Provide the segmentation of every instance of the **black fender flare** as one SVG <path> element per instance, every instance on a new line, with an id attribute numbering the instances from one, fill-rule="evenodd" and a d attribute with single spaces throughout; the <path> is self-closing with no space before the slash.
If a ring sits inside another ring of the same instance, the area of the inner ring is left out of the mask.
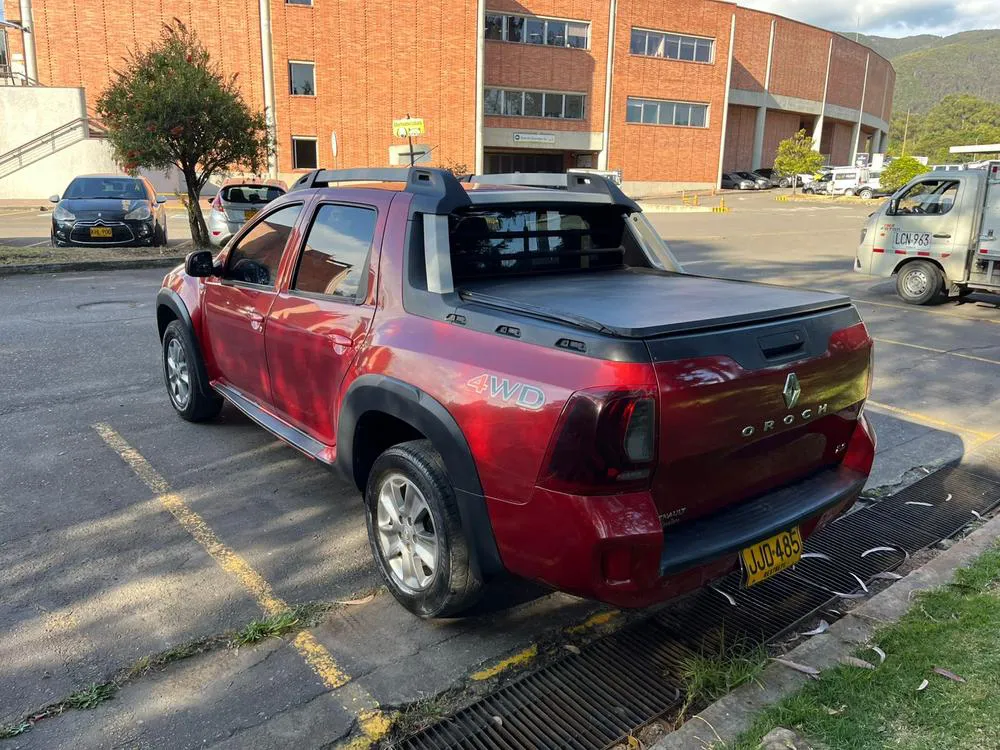
<path id="1" fill-rule="evenodd" d="M 454 418 L 440 402 L 416 387 L 395 378 L 378 374 L 364 374 L 352 382 L 342 400 L 337 431 L 337 467 L 357 485 L 358 467 L 355 460 L 354 443 L 357 423 L 366 412 L 382 412 L 407 423 L 428 438 L 442 457 L 454 489 L 463 528 L 473 556 L 472 562 L 487 579 L 503 570 L 476 465 L 465 437 Z"/>
<path id="2" fill-rule="evenodd" d="M 203 386 L 204 391 L 203 395 L 210 396 L 216 396 L 210 385 L 201 344 L 194 328 L 193 322 L 184 300 L 173 289 L 161 288 L 158 292 L 156 298 L 156 306 L 158 326 L 158 332 L 162 343 L 162 333 L 159 329 L 159 312 L 161 308 L 168 308 L 186 329 L 194 345 L 198 350 L 198 355 L 195 359 L 194 365 L 198 373 L 199 381 Z"/>

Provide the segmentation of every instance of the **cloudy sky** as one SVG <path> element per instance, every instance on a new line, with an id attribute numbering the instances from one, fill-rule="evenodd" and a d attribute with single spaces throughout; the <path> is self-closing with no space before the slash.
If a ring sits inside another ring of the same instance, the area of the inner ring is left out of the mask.
<path id="1" fill-rule="evenodd" d="M 945 35 L 971 29 L 1000 28 L 1000 0 L 868 0 L 864 3 L 853 0 L 736 0 L 740 5 L 779 13 L 786 16 L 838 31 L 854 31 L 857 27 L 859 18 L 862 33 L 896 37 L 925 33 Z"/>

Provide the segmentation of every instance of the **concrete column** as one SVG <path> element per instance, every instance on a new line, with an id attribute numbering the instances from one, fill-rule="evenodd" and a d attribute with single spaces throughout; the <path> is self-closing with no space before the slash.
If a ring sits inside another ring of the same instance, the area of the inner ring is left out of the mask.
<path id="1" fill-rule="evenodd" d="M 482 174 L 484 167 L 484 92 L 485 70 L 485 20 L 486 4 L 485 0 L 477 0 L 477 33 L 475 81 L 476 89 L 475 122 L 475 145 L 474 174 Z"/>
<path id="2" fill-rule="evenodd" d="M 762 164 L 763 150 L 767 108 L 766 106 L 757 107 L 755 126 L 751 169 L 756 170 L 761 168 Z"/>
<path id="3" fill-rule="evenodd" d="M 273 79 L 273 53 L 271 27 L 270 0 L 259 0 L 259 5 L 263 91 L 265 120 L 268 133 L 275 148 L 268 153 L 268 171 L 270 178 L 276 179 L 278 175 L 276 118 L 275 113 L 275 99 Z M 321 159 L 318 166 L 322 166 Z"/>
<path id="4" fill-rule="evenodd" d="M 821 143 L 825 117 L 825 111 L 827 102 L 833 47 L 833 38 L 831 37 L 829 45 L 828 58 L 824 84 L 824 88 L 821 112 L 817 117 L 814 127 L 813 138 L 814 139 L 813 150 L 819 152 L 821 151 Z"/>
<path id="5" fill-rule="evenodd" d="M 31 0 L 20 0 L 20 20 L 22 27 L 22 34 L 25 62 L 25 72 L 30 83 L 34 84 L 38 82 L 37 56 L 34 42 L 32 9 Z"/>
<path id="6" fill-rule="evenodd" d="M 872 137 L 872 154 L 880 153 L 884 153 L 886 134 L 880 130 L 876 130 Z"/>
<path id="7" fill-rule="evenodd" d="M 864 114 L 864 106 L 867 90 L 867 81 L 871 54 L 869 53 L 866 58 L 866 63 L 865 74 L 861 98 L 858 113 L 858 118 L 853 130 L 852 137 L 852 149 L 851 154 L 852 164 L 856 160 L 860 145 L 861 131 L 861 127 Z"/>
<path id="8" fill-rule="evenodd" d="M 601 170 L 607 170 L 609 162 L 612 95 L 612 85 L 615 39 L 616 31 L 617 0 L 611 0 L 609 10 L 608 50 L 607 54 L 604 104 L 603 137 L 602 148 L 598 155 L 597 168 Z"/>
<path id="9" fill-rule="evenodd" d="M 721 183 L 725 154 L 725 148 L 727 132 L 729 99 L 730 99 L 731 76 L 734 57 L 734 50 L 736 26 L 736 16 L 734 12 L 731 18 L 731 25 L 729 43 L 729 49 L 723 106 L 717 177 L 716 184 L 717 188 Z"/>

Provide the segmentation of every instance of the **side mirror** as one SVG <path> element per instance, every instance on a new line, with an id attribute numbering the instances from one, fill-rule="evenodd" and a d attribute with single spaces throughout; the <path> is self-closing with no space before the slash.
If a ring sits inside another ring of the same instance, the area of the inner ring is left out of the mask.
<path id="1" fill-rule="evenodd" d="M 49 201 L 54 204 L 58 204 L 61 200 L 60 196 L 56 194 L 57 195 L 53 195 L 49 196 Z"/>
<path id="2" fill-rule="evenodd" d="M 227 234 L 221 238 L 220 243 L 220 247 L 225 248 L 228 244 L 232 239 L 234 235 L 232 234 Z"/>
<path id="3" fill-rule="evenodd" d="M 156 203 L 158 204 L 162 204 L 166 203 L 168 199 L 166 196 L 158 195 L 156 199 Z"/>
<path id="4" fill-rule="evenodd" d="M 209 277 L 215 275 L 216 271 L 214 263 L 214 259 L 211 251 L 205 250 L 201 250 L 190 253 L 186 256 L 185 263 L 185 272 L 192 277 Z"/>

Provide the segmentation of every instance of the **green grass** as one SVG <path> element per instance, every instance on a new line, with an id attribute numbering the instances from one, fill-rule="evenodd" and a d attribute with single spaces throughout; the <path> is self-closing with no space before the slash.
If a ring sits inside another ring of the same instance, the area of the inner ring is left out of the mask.
<path id="1" fill-rule="evenodd" d="M 685 701 L 679 712 L 679 717 L 683 717 L 692 706 L 702 706 L 717 700 L 743 684 L 755 680 L 768 664 L 768 655 L 764 645 L 740 641 L 727 644 L 724 631 L 719 631 L 718 643 L 704 648 L 702 653 L 688 658 L 681 664 L 681 675 L 685 684 Z"/>
<path id="2" fill-rule="evenodd" d="M 110 699 L 114 696 L 118 689 L 117 685 L 112 682 L 100 684 L 95 683 L 87 687 L 70 695 L 65 701 L 67 708 L 80 709 L 91 709 Z"/>
<path id="3" fill-rule="evenodd" d="M 274 637 L 278 637 L 298 627 L 300 622 L 299 614 L 292 609 L 272 616 L 252 621 L 234 633 L 230 640 L 230 646 L 234 648 L 246 645 L 250 645 Z"/>
<path id="4" fill-rule="evenodd" d="M 874 642 L 887 653 L 887 660 L 874 671 L 843 666 L 824 672 L 819 680 L 811 684 L 760 715 L 751 729 L 735 743 L 734 750 L 754 750 L 763 736 L 776 726 L 792 728 L 829 747 L 856 750 L 938 750 L 942 748 L 983 749 L 1000 747 L 1000 610 L 1000 548 L 989 549 L 971 567 L 958 571 L 953 584 L 915 597 L 912 609 L 899 622 L 880 631 Z M 934 667 L 944 667 L 968 680 L 959 684 L 933 673 Z M 858 651 L 858 657 L 878 663 L 873 651 Z M 916 690 L 925 678 L 930 684 L 922 693 Z"/>

